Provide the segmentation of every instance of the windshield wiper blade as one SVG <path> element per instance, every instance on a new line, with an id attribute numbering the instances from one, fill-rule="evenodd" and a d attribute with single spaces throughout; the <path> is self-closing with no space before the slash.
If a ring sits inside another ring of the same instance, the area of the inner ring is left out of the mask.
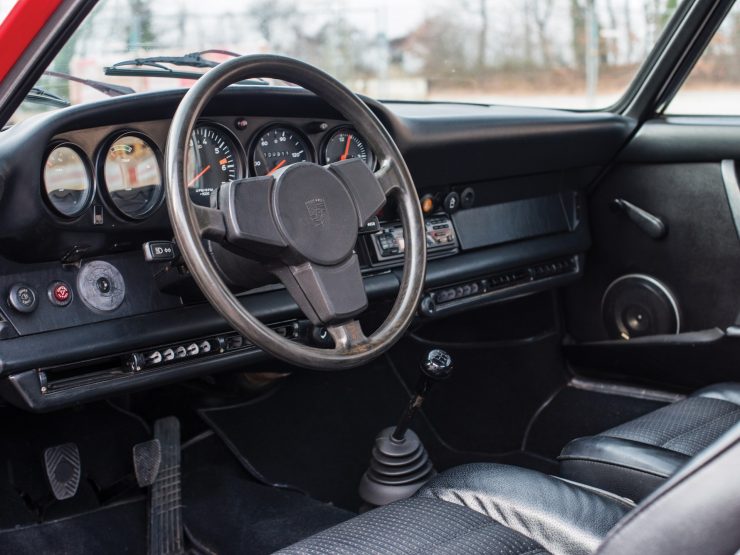
<path id="1" fill-rule="evenodd" d="M 45 75 L 79 83 L 85 85 L 111 97 L 115 97 L 135 93 L 134 89 L 130 87 L 121 85 L 117 85 L 75 76 L 62 72 L 48 70 L 43 73 Z"/>
<path id="2" fill-rule="evenodd" d="M 122 61 L 105 68 L 106 74 L 111 74 L 108 70 L 127 67 L 152 67 L 167 72 L 175 71 L 163 64 L 197 68 L 214 68 L 220 63 L 203 57 L 204 54 L 215 53 L 238 57 L 239 53 L 223 50 L 203 50 L 205 51 L 194 52 L 179 56 L 156 56 L 137 58 Z"/>
<path id="3" fill-rule="evenodd" d="M 66 99 L 42 88 L 36 86 L 31 88 L 26 97 L 26 99 L 55 106 L 62 107 L 70 106 L 70 102 Z"/>
<path id="4" fill-rule="evenodd" d="M 220 54 L 237 58 L 240 54 L 225 50 L 212 49 L 187 54 L 182 56 L 156 56 L 137 58 L 122 61 L 104 68 L 104 74 L 114 76 L 134 76 L 161 77 L 185 79 L 199 79 L 204 73 L 192 71 L 185 71 L 175 70 L 168 66 L 174 66 L 211 69 L 221 63 L 203 57 L 204 54 Z M 240 84 L 251 84 L 268 85 L 266 81 L 258 79 L 244 81 Z"/>

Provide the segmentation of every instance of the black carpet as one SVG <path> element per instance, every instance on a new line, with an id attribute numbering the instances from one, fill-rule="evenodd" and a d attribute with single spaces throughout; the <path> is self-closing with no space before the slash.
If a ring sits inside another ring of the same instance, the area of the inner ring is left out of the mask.
<path id="1" fill-rule="evenodd" d="M 14 555 L 98 555 L 141 554 L 146 553 L 146 506 L 143 498 L 106 507 L 77 516 L 11 530 L 0 531 L 0 550 L 3 554 Z"/>
<path id="2" fill-rule="evenodd" d="M 268 483 L 290 485 L 307 492 L 312 497 L 355 512 L 363 505 L 357 493 L 359 481 L 367 467 L 374 438 L 381 429 L 394 424 L 409 397 L 399 378 L 385 361 L 381 360 L 366 367 L 338 372 L 298 372 L 285 382 L 277 392 L 261 400 L 228 407 L 201 410 L 201 415 L 244 461 L 252 473 Z M 418 417 L 412 426 L 424 443 L 438 470 L 469 462 L 493 461 L 520 465 L 551 471 L 555 467 L 553 461 L 519 452 L 497 455 L 457 451 L 442 443 L 424 418 Z"/>
<path id="3" fill-rule="evenodd" d="M 219 555 L 240 554 L 259 555 L 271 553 L 354 516 L 354 514 L 320 502 L 300 493 L 262 485 L 254 482 L 215 435 L 183 451 L 184 519 L 190 533 L 201 544 Z"/>
<path id="4" fill-rule="evenodd" d="M 193 552 L 202 553 L 261 555 L 271 553 L 351 517 L 351 513 L 317 501 L 297 492 L 265 486 L 252 481 L 231 453 L 215 435 L 184 448 L 182 461 L 183 505 L 184 520 L 188 533 L 203 550 Z M 95 555 L 146 554 L 147 520 L 145 498 L 140 497 L 70 517 L 0 531 L 0 552 L 9 555 Z"/>
<path id="5" fill-rule="evenodd" d="M 4 423 L 0 438 L 0 497 L 0 529 L 34 522 L 55 520 L 99 508 L 103 504 L 125 499 L 126 489 L 135 484 L 132 479 L 133 467 L 131 452 L 133 445 L 149 438 L 147 428 L 134 417 L 119 411 L 107 403 L 93 403 L 82 407 L 68 409 L 51 414 L 32 414 L 9 407 L 0 409 L 0 419 Z M 43 449 L 72 441 L 78 446 L 82 462 L 82 477 L 78 494 L 72 499 L 57 501 L 52 497 L 46 478 L 43 462 Z"/>

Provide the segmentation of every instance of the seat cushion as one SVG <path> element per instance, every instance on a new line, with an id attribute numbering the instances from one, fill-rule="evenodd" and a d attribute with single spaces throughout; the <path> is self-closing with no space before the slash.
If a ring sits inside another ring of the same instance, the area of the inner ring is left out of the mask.
<path id="1" fill-rule="evenodd" d="M 560 456 L 560 475 L 565 478 L 604 489 L 637 501 L 642 499 L 652 492 L 679 469 L 693 456 L 708 446 L 740 420 L 740 384 L 731 383 L 712 386 L 699 391 L 690 397 L 594 436 L 576 439 L 565 446 Z"/>
<path id="2" fill-rule="evenodd" d="M 464 555 L 536 555 L 549 553 L 536 542 L 479 513 L 462 506 L 427 498 L 412 498 L 370 511 L 277 552 L 283 555 L 365 555 L 457 554 Z"/>
<path id="3" fill-rule="evenodd" d="M 280 552 L 284 554 L 423 554 L 430 553 L 512 555 L 551 553 L 555 554 L 586 555 L 594 551 L 612 527 L 634 506 L 608 493 L 597 491 L 531 470 L 496 464 L 473 464 L 454 468 L 435 477 L 413 497 L 369 512 L 311 537 Z"/>

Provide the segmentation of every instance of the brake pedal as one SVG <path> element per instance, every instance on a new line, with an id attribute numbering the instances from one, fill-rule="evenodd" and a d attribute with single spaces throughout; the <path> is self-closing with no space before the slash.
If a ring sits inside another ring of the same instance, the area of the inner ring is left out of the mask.
<path id="1" fill-rule="evenodd" d="M 73 443 L 67 443 L 45 449 L 43 454 L 47 478 L 54 497 L 58 500 L 64 500 L 73 497 L 77 492 L 79 486 L 81 475 L 81 461 L 79 451 L 77 445 Z"/>
<path id="2" fill-rule="evenodd" d="M 157 439 L 153 439 L 133 446 L 134 469 L 137 482 L 140 487 L 147 487 L 152 485 L 158 476 L 162 460 L 161 442 Z"/>
<path id="3" fill-rule="evenodd" d="M 180 427 L 178 419 L 174 417 L 167 417 L 156 421 L 154 425 L 154 441 L 159 443 L 161 456 L 158 471 L 149 490 L 149 555 L 171 555 L 185 553 L 182 514 L 182 500 L 180 476 Z M 156 447 L 150 446 L 147 454 L 156 459 Z"/>

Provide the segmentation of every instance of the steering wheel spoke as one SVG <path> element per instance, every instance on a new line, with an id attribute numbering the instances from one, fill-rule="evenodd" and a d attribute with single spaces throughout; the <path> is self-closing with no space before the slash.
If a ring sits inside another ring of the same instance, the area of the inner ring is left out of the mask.
<path id="1" fill-rule="evenodd" d="M 315 324 L 331 324 L 354 317 L 366 308 L 368 303 L 357 255 L 353 253 L 347 260 L 339 264 L 328 266 L 307 262 L 297 265 L 280 265 L 272 270 L 286 287 L 288 291 L 304 313 Z"/>
<path id="2" fill-rule="evenodd" d="M 278 225 L 272 211 L 272 190 L 275 182 L 273 176 L 264 176 L 236 180 L 221 186 L 218 192 L 218 210 L 222 215 L 225 227 L 224 242 L 243 251 L 261 254 L 277 254 L 289 245 L 278 229 Z"/>
<path id="3" fill-rule="evenodd" d="M 356 158 L 341 161 L 328 165 L 327 169 L 337 176 L 349 191 L 358 214 L 359 221 L 361 226 L 377 213 L 386 203 L 386 193 L 376 176 L 362 160 Z"/>
<path id="4" fill-rule="evenodd" d="M 220 210 L 193 204 L 192 206 L 198 225 L 201 237 L 210 240 L 220 243 L 224 241 L 226 234 L 226 228 L 223 215 Z"/>
<path id="5" fill-rule="evenodd" d="M 398 168 L 392 158 L 385 158 L 380 161 L 379 169 L 374 172 L 375 178 L 379 184 L 383 192 L 386 197 L 390 195 L 401 188 L 400 184 L 401 182 L 398 173 Z"/>
<path id="6" fill-rule="evenodd" d="M 335 344 L 335 350 L 340 353 L 347 353 L 367 349 L 370 343 L 357 319 L 339 324 L 327 326 L 327 330 L 334 340 Z"/>

